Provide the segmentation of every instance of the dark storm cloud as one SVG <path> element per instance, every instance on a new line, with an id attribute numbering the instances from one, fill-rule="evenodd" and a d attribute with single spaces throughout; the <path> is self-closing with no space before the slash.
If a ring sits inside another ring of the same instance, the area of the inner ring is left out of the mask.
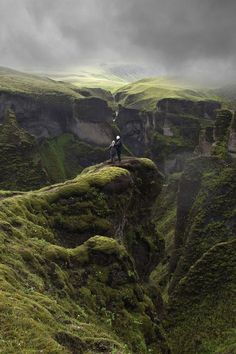
<path id="1" fill-rule="evenodd" d="M 0 65 L 10 66 L 28 69 L 51 70 L 66 69 L 81 65 L 103 62 L 131 62 L 156 66 L 172 74 L 186 72 L 196 75 L 200 74 L 230 77 L 235 77 L 236 41 L 235 37 L 236 23 L 235 19 L 236 11 L 236 1 L 230 0 L 93 0 L 0 0 Z"/>

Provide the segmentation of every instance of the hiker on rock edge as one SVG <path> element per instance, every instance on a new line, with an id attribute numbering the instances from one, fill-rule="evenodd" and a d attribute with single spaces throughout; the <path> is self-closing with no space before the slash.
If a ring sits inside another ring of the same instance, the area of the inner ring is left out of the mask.
<path id="1" fill-rule="evenodd" d="M 117 153 L 117 150 L 115 144 L 115 142 L 114 139 L 109 147 L 110 153 L 110 157 L 111 163 L 115 163 L 115 157 Z"/>
<path id="2" fill-rule="evenodd" d="M 121 162 L 121 156 L 122 144 L 120 136 L 118 136 L 117 135 L 115 144 L 116 152 L 118 157 L 118 161 Z"/>

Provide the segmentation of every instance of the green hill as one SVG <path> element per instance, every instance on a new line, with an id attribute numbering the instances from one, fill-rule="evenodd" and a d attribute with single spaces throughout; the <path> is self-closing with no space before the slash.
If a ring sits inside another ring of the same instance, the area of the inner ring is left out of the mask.
<path id="1" fill-rule="evenodd" d="M 187 99 L 195 101 L 208 100 L 217 100 L 225 102 L 228 107 L 234 107 L 235 98 L 234 87 L 228 87 L 215 90 L 197 87 L 187 82 L 177 79 L 165 77 L 154 77 L 144 78 L 138 81 L 128 82 L 128 80 L 135 80 L 135 75 L 124 76 L 123 72 L 109 70 L 105 68 L 83 68 L 76 73 L 66 74 L 68 73 L 49 74 L 48 76 L 44 74 L 39 75 L 19 72 L 11 69 L 0 67 L 0 92 L 17 93 L 38 96 L 67 97 L 79 98 L 91 96 L 98 97 L 109 102 L 110 105 L 114 105 L 113 100 L 113 94 L 116 98 L 117 104 L 130 108 L 145 110 L 154 110 L 156 106 L 157 101 L 164 98 L 176 98 Z"/>
<path id="2" fill-rule="evenodd" d="M 148 78 L 137 81 L 126 85 L 118 89 L 115 93 L 117 102 L 123 106 L 130 108 L 150 110 L 154 110 L 156 106 L 157 101 L 164 98 L 176 98 L 187 99 L 195 101 L 208 100 L 221 100 L 219 96 L 213 90 L 209 90 L 200 88 L 195 88 L 189 84 L 174 79 L 163 77 Z"/>
<path id="3" fill-rule="evenodd" d="M 75 86 L 76 80 L 74 82 L 73 77 L 64 76 L 60 78 L 66 81 L 59 81 L 55 76 L 55 80 L 44 75 L 39 75 L 26 73 L 2 67 L 0 67 L 0 92 L 2 92 L 27 95 L 35 97 L 54 97 L 58 99 L 64 98 L 73 99 L 77 99 L 85 97 L 98 97 L 112 104 L 113 104 L 113 97 L 110 91 L 107 91 L 104 87 L 107 85 L 99 85 L 99 79 L 96 86 L 91 80 L 84 80 L 83 84 Z"/>
<path id="4" fill-rule="evenodd" d="M 46 94 L 50 96 L 71 96 L 77 98 L 82 97 L 75 89 L 72 84 L 58 82 L 46 77 L 24 73 L 6 68 L 0 67 L 0 92 L 4 92 L 16 94 L 18 93 L 22 94 L 38 96 L 44 95 Z"/>
<path id="5" fill-rule="evenodd" d="M 80 88 L 86 87 L 93 88 L 102 88 L 109 91 L 113 92 L 128 82 L 127 80 L 112 72 L 102 68 L 90 67 L 82 68 L 77 72 L 73 73 L 65 73 L 51 74 L 50 77 L 55 80 L 64 82 L 72 84 Z"/>

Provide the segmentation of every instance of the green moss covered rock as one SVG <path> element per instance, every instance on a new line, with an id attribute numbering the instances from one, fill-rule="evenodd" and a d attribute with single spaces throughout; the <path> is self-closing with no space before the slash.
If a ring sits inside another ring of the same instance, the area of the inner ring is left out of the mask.
<path id="1" fill-rule="evenodd" d="M 18 126 L 14 112 L 8 109 L 3 125 L 0 128 L 0 164 L 1 168 L 0 185 L 0 189 L 17 190 L 29 190 L 38 188 L 48 183 L 49 179 L 43 167 L 36 141 L 33 137 Z"/>
<path id="2" fill-rule="evenodd" d="M 235 164 L 230 164 L 216 157 L 201 157 L 190 161 L 180 180 L 177 199 L 177 218 L 173 250 L 169 265 L 169 277 L 170 281 L 169 292 L 168 313 L 166 323 L 166 328 L 169 335 L 169 343 L 174 353 L 198 354 L 207 353 L 230 353 L 235 351 L 234 338 L 235 318 L 234 314 L 236 281 L 235 263 L 236 261 L 235 252 L 236 202 L 236 175 Z"/>
<path id="3" fill-rule="evenodd" d="M 153 162 L 145 159 L 126 159 L 119 166 L 101 165 L 89 169 L 73 180 L 50 186 L 34 192 L 2 193 L 0 213 L 0 284 L 1 288 L 0 301 L 1 314 L 0 341 L 2 351 L 8 353 L 23 352 L 72 353 L 168 353 L 168 347 L 164 338 L 164 332 L 158 319 L 158 308 L 142 284 L 142 280 L 156 264 L 163 245 L 159 240 L 150 219 L 153 203 L 161 188 L 162 178 Z M 136 246 L 141 240 L 149 263 L 145 265 L 137 252 Z"/>

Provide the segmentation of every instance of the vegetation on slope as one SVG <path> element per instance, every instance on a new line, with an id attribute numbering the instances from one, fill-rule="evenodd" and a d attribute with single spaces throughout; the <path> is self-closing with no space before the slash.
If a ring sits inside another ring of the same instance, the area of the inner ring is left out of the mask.
<path id="1" fill-rule="evenodd" d="M 30 95 L 38 97 L 43 96 L 62 97 L 66 97 L 81 98 L 82 96 L 74 90 L 73 85 L 68 84 L 54 81 L 54 80 L 48 78 L 30 74 L 28 74 L 13 70 L 0 67 L 0 92 L 10 93 L 15 94 L 21 94 Z"/>
<path id="2" fill-rule="evenodd" d="M 107 151 L 103 148 L 95 146 L 90 145 L 80 140 L 71 134 L 67 133 L 51 139 L 46 139 L 40 146 L 40 153 L 43 165 L 52 183 L 59 182 L 63 181 L 67 179 L 72 178 L 82 171 L 84 167 L 103 161 L 107 159 L 108 155 Z"/>
<path id="3" fill-rule="evenodd" d="M 120 88 L 115 92 L 117 104 L 118 103 L 128 108 L 134 108 L 138 109 L 151 111 L 156 109 L 156 104 L 160 99 L 167 98 L 177 98 L 186 99 L 194 101 L 211 100 L 220 100 L 219 96 L 211 90 L 198 89 L 190 86 L 186 83 L 179 82 L 173 79 L 163 77 L 159 78 L 149 78 L 140 80 L 126 85 Z"/>
<path id="4" fill-rule="evenodd" d="M 80 88 L 86 87 L 91 88 L 100 88 L 114 92 L 118 88 L 126 84 L 128 82 L 119 76 L 104 68 L 92 67 L 86 67 L 80 69 L 78 73 L 66 74 L 53 74 L 49 76 L 55 80 L 59 80 L 65 82 L 71 83 L 76 86 Z"/>
<path id="5" fill-rule="evenodd" d="M 169 180 L 157 200 L 155 217 L 158 230 L 162 232 L 166 245 L 165 256 L 152 273 L 151 282 L 157 282 L 167 305 L 167 313 L 164 317 L 163 323 L 168 335 L 168 343 L 173 354 L 208 354 L 217 353 L 225 354 L 234 353 L 236 349 L 235 323 L 235 316 L 234 311 L 236 303 L 235 291 L 236 285 L 235 229 L 236 225 L 236 169 L 235 162 L 228 152 L 229 131 L 231 127 L 232 113 L 226 110 L 219 110 L 214 127 L 214 134 L 215 142 L 212 147 L 212 155 L 197 157 L 188 161 L 182 174 L 169 177 Z"/>
<path id="6" fill-rule="evenodd" d="M 48 177 L 43 167 L 38 148 L 35 138 L 19 127 L 14 112 L 10 110 L 6 112 L 5 120 L 2 126 L 0 126 L 0 164 L 1 168 L 0 183 L 0 189 L 19 190 L 28 190 L 38 188 L 48 183 L 49 181 Z"/>
<path id="7" fill-rule="evenodd" d="M 1 314 L 0 339 L 2 353 L 31 353 L 35 352 L 52 353 L 150 353 L 167 353 L 167 348 L 159 326 L 156 321 L 158 315 L 156 307 L 141 284 L 137 266 L 138 258 L 133 262 L 128 252 L 135 243 L 135 234 L 138 239 L 142 234 L 143 242 L 150 244 L 157 237 L 149 225 L 149 233 L 145 235 L 142 230 L 147 228 L 152 202 L 148 197 L 144 200 L 142 212 L 142 221 L 138 226 L 136 218 L 140 218 L 137 203 L 145 187 L 150 190 L 154 199 L 160 188 L 161 180 L 154 165 L 147 160 L 129 160 L 125 161 L 122 167 L 99 166 L 89 169 L 75 179 L 62 184 L 46 187 L 38 191 L 18 194 L 2 194 L 0 217 L 0 235 L 1 241 L 0 264 L 0 281 L 1 285 L 0 302 Z M 100 230 L 106 236 L 96 236 L 96 230 Z M 122 218 L 122 214 L 127 220 L 127 225 Z M 150 259 L 155 265 L 158 260 Z M 133 241 L 129 239 L 132 230 Z"/>
<path id="8" fill-rule="evenodd" d="M 236 325 L 233 310 L 235 303 L 236 276 L 235 269 L 235 223 L 236 218 L 235 199 L 236 173 L 235 166 L 226 164 L 215 158 L 207 157 L 193 160 L 185 171 L 181 180 L 177 205 L 177 219 L 174 248 L 169 265 L 169 274 L 172 278 L 169 289 L 169 309 L 168 328 L 170 344 L 174 353 L 214 353 L 218 352 L 229 353 L 233 350 L 233 329 Z M 220 351 L 224 346 L 224 350 Z"/>
<path id="9" fill-rule="evenodd" d="M 75 85 L 74 80 L 66 76 L 61 78 L 62 80 L 64 77 L 64 81 L 57 79 L 57 76 L 53 75 L 49 77 L 45 75 L 40 75 L 25 73 L 2 67 L 0 67 L 0 93 L 6 93 L 14 95 L 26 95 L 37 99 L 42 98 L 46 98 L 69 101 L 76 99 L 81 99 L 85 97 L 96 97 L 106 101 L 110 106 L 114 107 L 114 101 L 113 96 L 110 91 L 110 87 L 111 83 L 107 77 L 108 84 L 102 84 L 99 80 L 97 85 L 95 85 L 89 80 L 83 80 L 83 83 Z M 119 86 L 124 84 L 123 80 L 119 85 Z"/>

